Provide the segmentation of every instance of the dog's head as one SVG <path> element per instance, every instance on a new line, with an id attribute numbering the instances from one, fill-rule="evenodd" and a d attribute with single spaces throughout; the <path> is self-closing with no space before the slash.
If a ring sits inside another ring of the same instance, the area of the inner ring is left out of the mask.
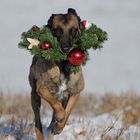
<path id="1" fill-rule="evenodd" d="M 77 14 L 75 10 L 71 8 L 69 8 L 66 14 L 53 14 L 48 21 L 48 25 L 47 25 L 50 29 L 51 30 L 53 35 L 56 37 L 57 37 L 57 39 L 60 44 L 60 48 L 62 52 L 67 53 L 69 52 L 71 48 L 71 44 L 73 39 L 78 37 L 80 34 L 80 21 L 81 21 L 79 16 Z"/>

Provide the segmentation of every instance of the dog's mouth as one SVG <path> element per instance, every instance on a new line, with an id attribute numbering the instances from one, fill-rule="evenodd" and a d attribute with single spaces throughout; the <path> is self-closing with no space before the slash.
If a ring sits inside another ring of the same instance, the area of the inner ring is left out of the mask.
<path id="1" fill-rule="evenodd" d="M 60 47 L 60 50 L 62 53 L 69 54 L 70 52 L 73 48 L 73 47 L 70 48 L 66 47 L 64 48 Z"/>

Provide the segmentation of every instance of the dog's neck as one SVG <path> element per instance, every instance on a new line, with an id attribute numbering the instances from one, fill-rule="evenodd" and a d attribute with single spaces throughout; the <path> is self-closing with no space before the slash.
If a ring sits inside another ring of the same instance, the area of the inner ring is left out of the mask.
<path id="1" fill-rule="evenodd" d="M 70 73 L 70 66 L 68 61 L 67 60 L 63 60 L 63 61 L 56 62 L 56 63 L 60 70 L 65 76 L 65 77 L 69 77 Z"/>
<path id="2" fill-rule="evenodd" d="M 63 73 L 66 78 L 69 78 L 70 72 L 70 67 L 71 67 L 68 61 L 69 60 L 55 61 L 56 62 L 52 61 L 46 60 L 37 56 L 34 56 L 33 59 L 32 65 L 34 65 L 37 61 L 38 59 L 46 63 L 47 67 L 50 69 L 57 65 L 61 73 Z"/>

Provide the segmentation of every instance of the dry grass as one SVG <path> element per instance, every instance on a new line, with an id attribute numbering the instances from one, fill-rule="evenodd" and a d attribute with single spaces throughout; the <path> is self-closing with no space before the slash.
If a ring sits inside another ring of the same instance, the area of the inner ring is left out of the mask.
<path id="1" fill-rule="evenodd" d="M 126 130 L 129 126 L 135 124 L 139 125 L 140 111 L 140 95 L 137 95 L 135 92 L 129 91 L 126 92 L 121 94 L 122 95 L 118 95 L 111 93 L 107 93 L 101 97 L 97 97 L 96 94 L 81 94 L 81 95 L 72 113 L 73 115 L 75 114 L 84 116 L 85 115 L 96 116 L 100 115 L 104 113 L 108 113 L 114 115 L 115 115 L 119 112 L 121 112 L 122 119 L 124 126 L 124 127 L 119 130 L 118 129 L 118 134 L 114 137 L 110 136 L 108 132 L 115 128 L 113 128 L 113 124 L 107 128 L 103 133 L 102 131 L 102 136 L 104 140 L 123 140 L 122 136 L 124 129 Z M 0 121 L 2 116 L 6 115 L 11 115 L 11 119 L 8 120 L 7 124 L 12 126 L 16 126 L 16 127 L 11 128 L 14 130 L 11 132 L 15 132 L 18 134 L 15 134 L 17 138 L 17 139 L 21 139 L 23 135 L 30 134 L 34 133 L 33 127 L 34 129 L 33 117 L 34 117 L 30 101 L 30 94 L 24 94 L 20 93 L 12 94 L 9 93 L 7 94 L 1 91 L 0 94 Z M 41 112 L 41 115 L 47 116 L 47 113 L 51 111 L 50 107 L 47 103 L 43 101 Z M 78 135 L 84 135 L 87 137 L 93 135 L 92 131 L 91 134 L 87 134 L 86 129 L 85 130 L 81 131 Z M 0 128 L 5 127 L 5 122 L 0 122 Z M 0 133 L 0 140 L 3 136 L 4 135 Z M 18 124 L 19 128 L 18 130 L 14 131 L 16 130 Z M 76 133 L 75 137 L 78 137 Z"/>
<path id="2" fill-rule="evenodd" d="M 7 93 L 5 94 L 4 92 L 0 91 L 0 116 L 3 115 L 14 115 L 15 120 L 16 119 L 20 118 L 20 120 L 24 119 L 28 117 L 29 118 L 33 118 L 33 112 L 31 106 L 30 92 L 29 94 L 18 93 L 12 94 L 8 93 L 7 95 Z M 43 101 L 42 102 L 41 112 L 44 116 L 45 115 L 47 110 L 50 110 L 50 108 L 48 104 Z"/>
<path id="3" fill-rule="evenodd" d="M 94 115 L 95 113 L 96 108 L 98 103 L 96 95 L 91 93 L 91 94 L 84 93 L 86 94 L 82 93 L 81 94 L 79 98 L 73 111 L 73 113 L 84 115 L 86 111 L 86 114 L 90 115 Z"/>
<path id="4" fill-rule="evenodd" d="M 81 95 L 80 99 L 79 99 L 75 108 L 73 112 L 75 113 L 84 115 L 86 111 L 86 114 L 99 115 L 105 113 L 110 113 L 114 114 L 119 112 L 117 111 L 121 111 L 122 112 L 123 120 L 124 124 L 127 126 L 138 123 L 140 116 L 140 95 L 139 95 L 132 91 L 128 91 L 121 94 L 122 95 L 118 95 L 111 93 L 106 93 L 104 96 L 97 98 L 95 94 L 85 94 Z"/>
<path id="5" fill-rule="evenodd" d="M 73 114 L 79 114 L 84 115 L 85 113 L 89 115 L 99 115 L 103 113 L 108 113 L 106 112 L 114 113 L 118 111 L 116 110 L 121 110 L 123 115 L 123 120 L 124 124 L 129 125 L 134 124 L 138 122 L 140 117 L 140 96 L 133 92 L 127 91 L 129 92 L 122 93 L 121 95 L 117 95 L 112 93 L 106 93 L 104 96 L 97 98 L 95 94 L 81 94 L 81 96 L 78 101 L 73 111 Z M 28 115 L 28 118 L 33 117 L 33 114 L 30 101 L 30 94 L 26 94 L 18 93 L 13 95 L 11 94 L 4 94 L 4 92 L 0 92 L 0 115 L 3 114 L 4 114 L 8 115 L 13 114 L 18 118 L 22 119 L 27 117 Z M 42 107 L 42 111 L 41 111 L 43 115 L 50 111 L 50 109 L 49 105 L 45 102 L 43 101 Z"/>
<path id="6" fill-rule="evenodd" d="M 14 114 L 18 117 L 21 118 L 23 118 L 27 117 L 27 113 L 29 117 L 32 113 L 30 102 L 30 98 L 28 96 L 21 94 L 15 93 L 17 94 L 11 95 L 13 94 L 4 94 L 4 92 L 0 92 L 0 113 L 4 115 L 9 115 Z"/>

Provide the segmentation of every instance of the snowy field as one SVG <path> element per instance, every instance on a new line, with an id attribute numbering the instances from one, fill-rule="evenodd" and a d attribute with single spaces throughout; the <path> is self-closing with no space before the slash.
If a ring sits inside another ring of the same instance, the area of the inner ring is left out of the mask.
<path id="1" fill-rule="evenodd" d="M 139 140 L 140 138 L 140 126 L 137 126 L 135 125 L 128 128 L 130 129 L 124 130 L 121 119 L 120 120 L 119 116 L 113 117 L 111 116 L 107 113 L 106 113 L 96 117 L 89 117 L 72 116 L 68 123 L 65 127 L 62 133 L 59 135 L 54 136 L 50 134 L 45 130 L 48 128 L 44 127 L 44 133 L 46 140 L 93 140 Z M 29 123 L 23 122 L 16 125 L 5 125 L 1 130 L 3 134 L 0 137 L 1 140 L 36 140 L 36 136 L 35 133 L 31 127 L 32 125 L 33 124 Z M 43 121 L 44 124 L 48 124 L 48 120 L 47 122 L 45 117 L 43 120 Z"/>
<path id="2" fill-rule="evenodd" d="M 134 125 L 135 126 L 131 126 L 126 130 L 124 130 L 121 120 L 118 118 L 113 117 L 108 114 L 104 114 L 97 117 L 88 118 L 88 117 L 84 118 L 77 116 L 76 115 L 77 119 L 75 119 L 75 116 L 71 116 L 71 120 L 70 118 L 71 123 L 67 124 L 64 129 L 62 133 L 59 135 L 54 136 L 50 134 L 45 130 L 48 129 L 44 127 L 44 133 L 46 140 L 139 140 L 140 138 L 140 126 Z M 22 123 L 15 125 L 6 125 L 1 129 L 1 133 L 3 133 L 0 137 L 1 140 L 37 140 L 36 137 L 35 132 L 30 128 L 32 124 L 24 124 L 22 121 Z M 48 124 L 44 117 L 43 123 Z M 28 126 L 26 126 L 26 125 L 30 125 L 30 127 Z"/>
<path id="3" fill-rule="evenodd" d="M 51 115 L 52 111 L 44 101 L 41 110 L 41 117 L 43 126 L 43 130 L 46 140 L 139 140 L 140 138 L 140 109 L 139 111 L 140 105 L 140 96 L 131 91 L 124 93 L 120 96 L 113 95 L 112 93 L 107 93 L 105 96 L 99 97 L 94 94 L 83 94 L 80 98 L 67 123 L 64 129 L 60 135 L 56 135 L 54 136 L 50 134 L 51 133 L 47 131 L 47 127 L 51 120 Z M 0 96 L 0 140 L 37 140 L 34 129 L 34 118 L 32 110 L 30 104 L 30 97 L 25 96 L 17 94 L 15 96 L 11 95 L 10 96 L 11 100 L 7 103 L 6 102 L 9 97 L 9 95 L 5 95 L 1 93 Z M 20 100 L 15 100 L 18 98 Z M 13 103 L 14 100 L 14 105 Z"/>

